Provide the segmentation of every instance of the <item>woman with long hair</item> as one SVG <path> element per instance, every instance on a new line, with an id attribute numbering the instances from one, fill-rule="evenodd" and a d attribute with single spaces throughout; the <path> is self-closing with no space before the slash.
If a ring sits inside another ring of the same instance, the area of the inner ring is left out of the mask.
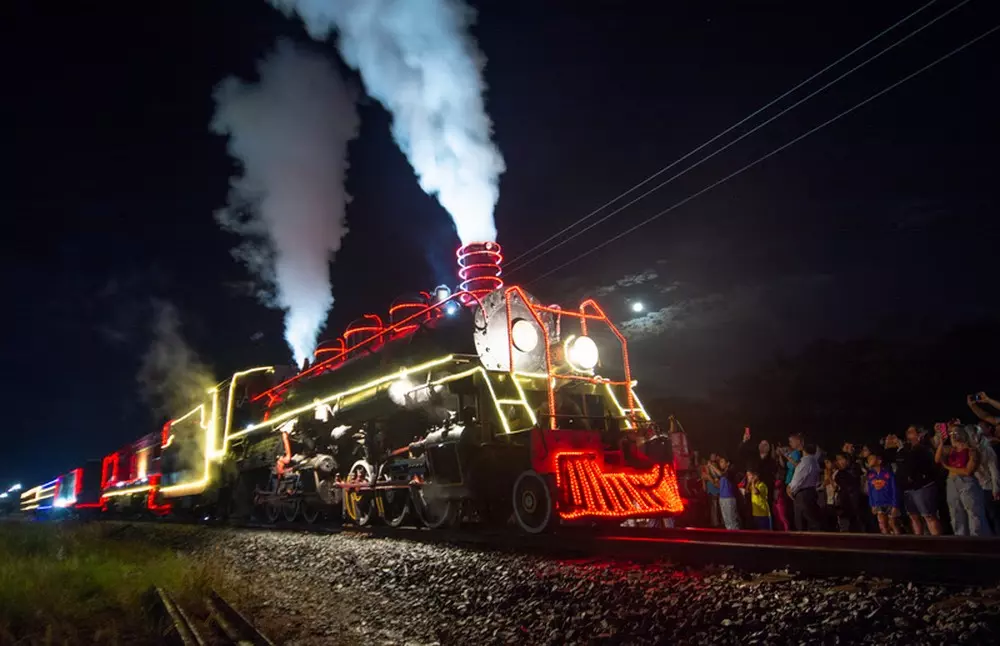
<path id="1" fill-rule="evenodd" d="M 987 536 L 991 533 L 986 520 L 983 491 L 975 475 L 981 459 L 978 449 L 971 444 L 969 434 L 956 423 L 936 425 L 936 429 L 942 437 L 935 454 L 935 462 L 942 465 L 948 472 L 946 484 L 948 506 L 950 511 L 953 527 L 956 535 Z"/>

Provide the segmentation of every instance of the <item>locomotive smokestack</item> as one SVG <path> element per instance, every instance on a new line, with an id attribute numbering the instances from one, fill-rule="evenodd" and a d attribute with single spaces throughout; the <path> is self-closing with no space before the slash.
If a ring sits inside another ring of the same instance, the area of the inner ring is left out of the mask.
<path id="1" fill-rule="evenodd" d="M 500 245 L 495 242 L 474 242 L 462 246 L 457 251 L 458 274 L 460 281 L 460 290 L 467 292 L 480 299 L 487 294 L 503 286 L 501 263 L 503 259 Z M 472 305 L 476 303 L 476 298 L 463 297 L 463 302 L 467 305 Z"/>

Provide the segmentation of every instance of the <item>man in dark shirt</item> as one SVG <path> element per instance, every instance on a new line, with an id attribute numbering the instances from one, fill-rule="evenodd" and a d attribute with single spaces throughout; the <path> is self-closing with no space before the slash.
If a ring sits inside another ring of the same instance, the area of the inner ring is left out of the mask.
<path id="1" fill-rule="evenodd" d="M 925 533 L 923 527 L 924 523 L 931 535 L 937 536 L 943 534 L 938 516 L 935 462 L 933 451 L 921 439 L 921 434 L 916 426 L 910 426 L 906 432 L 907 443 L 898 449 L 895 456 L 896 471 L 895 475 L 897 484 L 903 495 L 903 503 L 910 520 L 914 534 L 921 535 Z"/>
<path id="2" fill-rule="evenodd" d="M 864 532 L 864 524 L 862 516 L 860 503 L 862 495 L 860 484 L 862 475 L 853 458 L 846 453 L 841 453 L 836 456 L 837 470 L 834 477 L 836 487 L 835 506 L 837 515 L 839 532 Z"/>

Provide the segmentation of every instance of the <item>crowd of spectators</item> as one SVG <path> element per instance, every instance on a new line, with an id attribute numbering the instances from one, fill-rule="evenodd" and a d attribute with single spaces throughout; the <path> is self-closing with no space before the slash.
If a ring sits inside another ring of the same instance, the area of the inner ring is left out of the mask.
<path id="1" fill-rule="evenodd" d="M 766 439 L 757 440 L 747 427 L 737 451 L 730 456 L 714 454 L 700 461 L 700 477 L 708 503 L 707 521 L 713 526 L 737 529 L 903 533 L 939 535 L 948 534 L 979 536 L 1000 535 L 1000 403 L 981 392 L 967 397 L 967 405 L 979 421 L 967 425 L 956 419 L 934 425 L 932 429 L 911 424 L 901 437 L 891 433 L 872 446 L 845 442 L 837 453 L 826 452 L 801 433 L 790 434 L 787 444 L 774 445 Z"/>

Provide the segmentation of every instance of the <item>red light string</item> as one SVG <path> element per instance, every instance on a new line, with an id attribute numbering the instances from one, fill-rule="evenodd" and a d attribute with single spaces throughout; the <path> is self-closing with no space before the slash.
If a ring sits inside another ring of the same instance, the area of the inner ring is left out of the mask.
<path id="1" fill-rule="evenodd" d="M 460 247 L 456 252 L 457 262 L 459 267 L 458 274 L 461 281 L 459 289 L 477 296 L 481 297 L 503 286 L 501 263 L 503 259 L 500 245 L 494 242 L 475 242 Z M 467 304 L 472 301 L 465 299 L 463 303 Z"/>
<path id="2" fill-rule="evenodd" d="M 267 396 L 269 400 L 269 406 L 279 401 L 280 393 L 289 385 L 309 375 L 317 374 L 335 365 L 345 356 L 361 348 L 367 344 L 373 344 L 387 335 L 398 333 L 403 326 L 410 325 L 419 317 L 431 314 L 435 311 L 441 311 L 450 301 L 466 298 L 472 298 L 482 308 L 482 300 L 477 296 L 469 292 L 460 291 L 436 303 L 429 305 L 420 312 L 413 314 L 394 324 L 384 329 L 379 333 L 367 339 L 362 340 L 346 349 L 340 354 L 315 364 L 307 369 L 267 390 L 253 397 L 250 401 L 258 401 Z"/>
<path id="3" fill-rule="evenodd" d="M 608 468 L 595 452 L 575 451 L 563 451 L 554 455 L 556 484 L 558 490 L 563 493 L 559 514 L 563 519 L 570 520 L 586 517 L 600 517 L 623 518 L 679 513 L 684 509 L 683 500 L 680 496 L 676 476 L 670 466 L 654 466 L 648 471 L 636 473 Z"/>

